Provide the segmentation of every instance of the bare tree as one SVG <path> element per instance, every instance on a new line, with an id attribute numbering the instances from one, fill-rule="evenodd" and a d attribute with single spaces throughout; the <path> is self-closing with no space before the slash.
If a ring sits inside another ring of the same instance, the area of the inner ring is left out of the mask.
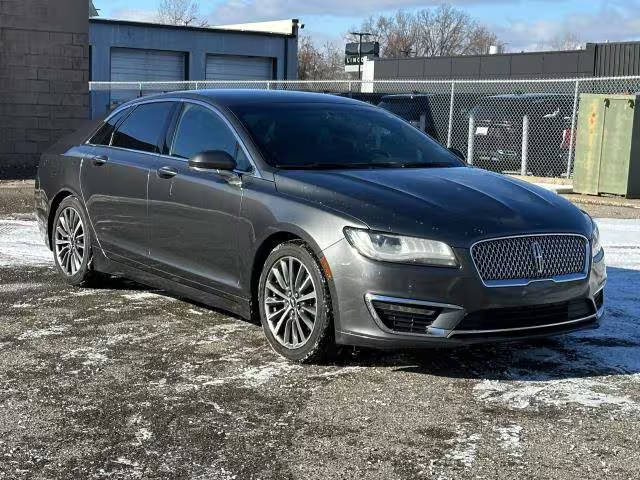
<path id="1" fill-rule="evenodd" d="M 557 35 L 551 40 L 549 44 L 552 50 L 575 50 L 583 48 L 583 43 L 578 34 L 568 31 L 566 31 Z"/>
<path id="2" fill-rule="evenodd" d="M 157 14 L 157 18 L 160 23 L 176 25 L 191 26 L 199 26 L 204 27 L 209 25 L 206 18 L 200 14 L 199 4 L 194 0 L 161 0 L 158 7 Z"/>
<path id="3" fill-rule="evenodd" d="M 339 47 L 328 42 L 321 47 L 317 47 L 313 42 L 311 38 L 307 36 L 302 36 L 299 38 L 298 51 L 298 79 L 303 80 L 338 79 L 348 78 L 344 70 L 344 56 Z"/>
<path id="4" fill-rule="evenodd" d="M 362 23 L 361 30 L 373 33 L 374 40 L 380 42 L 382 57 L 399 57 L 412 55 L 419 56 L 440 56 L 488 53 L 490 46 L 495 45 L 501 49 L 501 43 L 496 34 L 492 33 L 486 26 L 480 24 L 465 12 L 445 4 L 433 9 L 423 9 L 414 13 L 401 11 L 389 16 L 381 15 L 377 17 L 370 17 Z"/>

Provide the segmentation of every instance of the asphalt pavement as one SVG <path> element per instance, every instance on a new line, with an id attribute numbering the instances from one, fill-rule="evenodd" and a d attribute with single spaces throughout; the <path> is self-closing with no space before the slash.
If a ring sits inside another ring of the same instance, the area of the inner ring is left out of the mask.
<path id="1" fill-rule="evenodd" d="M 99 289 L 70 288 L 56 276 L 51 254 L 41 242 L 31 213 L 30 185 L 0 186 L 0 479 L 100 479 L 173 478 L 206 479 L 571 479 L 638 479 L 640 462 L 640 221 L 612 216 L 598 219 L 610 269 L 606 294 L 607 316 L 601 329 L 530 342 L 442 351 L 390 352 L 344 349 L 324 364 L 299 366 L 287 363 L 270 350 L 259 326 L 222 312 L 120 279 L 107 279 Z"/>

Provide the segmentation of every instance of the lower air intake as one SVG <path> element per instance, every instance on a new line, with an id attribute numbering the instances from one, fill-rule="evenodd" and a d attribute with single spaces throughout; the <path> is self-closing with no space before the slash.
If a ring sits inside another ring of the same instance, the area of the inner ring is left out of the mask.
<path id="1" fill-rule="evenodd" d="M 399 333 L 426 334 L 428 328 L 439 315 L 442 309 L 435 307 L 420 305 L 396 303 L 373 300 L 371 303 L 377 316 L 387 329 Z"/>

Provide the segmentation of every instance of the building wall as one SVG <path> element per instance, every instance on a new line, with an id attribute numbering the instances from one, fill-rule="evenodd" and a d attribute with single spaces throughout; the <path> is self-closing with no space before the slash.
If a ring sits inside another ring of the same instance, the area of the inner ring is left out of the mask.
<path id="1" fill-rule="evenodd" d="M 517 53 L 490 55 L 388 59 L 375 60 L 374 75 L 375 80 L 390 79 L 466 79 L 553 78 L 594 76 L 595 44 L 588 44 L 586 50 L 547 52 Z"/>
<path id="2" fill-rule="evenodd" d="M 83 0 L 0 0 L 0 178 L 33 176 L 40 153 L 61 137 L 71 132 L 88 118 L 88 1 Z"/>
<path id="3" fill-rule="evenodd" d="M 290 36 L 209 29 L 162 26 L 129 22 L 119 22 L 97 19 L 90 19 L 90 40 L 92 55 L 92 81 L 111 81 L 110 74 L 111 49 L 117 47 L 174 51 L 187 53 L 188 76 L 185 80 L 205 80 L 206 58 L 208 54 L 221 54 L 247 56 L 272 57 L 276 62 L 276 79 L 297 79 L 297 36 Z M 91 95 L 92 115 L 95 119 L 107 112 L 110 101 L 109 91 L 95 91 Z"/>

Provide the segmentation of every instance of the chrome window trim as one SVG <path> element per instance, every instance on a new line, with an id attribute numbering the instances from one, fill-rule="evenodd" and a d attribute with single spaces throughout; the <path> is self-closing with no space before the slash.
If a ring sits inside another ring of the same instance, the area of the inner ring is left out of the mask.
<path id="1" fill-rule="evenodd" d="M 365 293 L 365 301 L 366 305 L 377 326 L 382 330 L 387 333 L 400 336 L 421 337 L 429 337 L 434 336 L 441 337 L 445 337 L 449 330 L 444 330 L 439 328 L 429 327 L 427 333 L 421 333 L 399 332 L 389 329 L 382 321 L 379 317 L 372 302 L 377 301 L 387 302 L 411 305 L 417 305 L 434 307 L 449 310 L 464 310 L 464 308 L 456 305 L 436 302 L 419 300 L 379 295 L 370 293 Z"/>
<path id="2" fill-rule="evenodd" d="M 163 98 L 153 98 L 121 106 L 115 109 L 105 120 L 105 122 L 122 110 L 145 104 L 154 103 L 176 102 L 181 103 L 193 103 L 204 107 L 214 112 L 225 124 L 233 134 L 248 160 L 251 166 L 251 171 L 234 170 L 235 174 L 250 175 L 257 178 L 263 178 L 263 177 L 254 159 L 251 155 L 242 139 L 228 119 L 214 106 L 205 102 L 195 99 L 176 97 L 165 97 Z M 111 145 L 113 138 L 113 132 L 112 134 L 110 145 L 99 145 L 91 144 L 85 141 L 85 144 L 90 146 L 112 148 L 130 152 L 151 155 L 160 158 L 165 158 L 173 160 L 178 160 L 187 163 L 188 159 L 158 153 L 148 152 L 120 147 Z"/>
<path id="3" fill-rule="evenodd" d="M 576 323 L 585 322 L 591 319 L 598 319 L 598 313 L 595 313 L 588 316 L 568 321 L 528 327 L 521 327 L 501 329 L 481 330 L 452 330 L 447 339 L 458 335 L 477 334 L 482 334 L 499 333 L 515 331 L 533 330 L 552 327 L 575 324 Z"/>
<path id="4" fill-rule="evenodd" d="M 480 240 L 472 244 L 469 251 L 473 264 L 479 279 L 485 287 L 491 288 L 506 287 L 519 287 L 526 286 L 532 283 L 551 281 L 555 283 L 562 283 L 583 280 L 588 277 L 591 264 L 591 242 L 587 237 L 581 234 L 571 233 L 538 233 L 534 234 L 526 234 L 498 237 Z M 543 236 L 568 236 L 579 237 L 585 240 L 585 267 L 581 273 L 569 274 L 546 278 L 536 279 L 491 280 L 486 281 L 482 278 L 474 257 L 473 250 L 476 245 L 483 243 L 501 240 L 520 238 L 540 237 Z"/>

